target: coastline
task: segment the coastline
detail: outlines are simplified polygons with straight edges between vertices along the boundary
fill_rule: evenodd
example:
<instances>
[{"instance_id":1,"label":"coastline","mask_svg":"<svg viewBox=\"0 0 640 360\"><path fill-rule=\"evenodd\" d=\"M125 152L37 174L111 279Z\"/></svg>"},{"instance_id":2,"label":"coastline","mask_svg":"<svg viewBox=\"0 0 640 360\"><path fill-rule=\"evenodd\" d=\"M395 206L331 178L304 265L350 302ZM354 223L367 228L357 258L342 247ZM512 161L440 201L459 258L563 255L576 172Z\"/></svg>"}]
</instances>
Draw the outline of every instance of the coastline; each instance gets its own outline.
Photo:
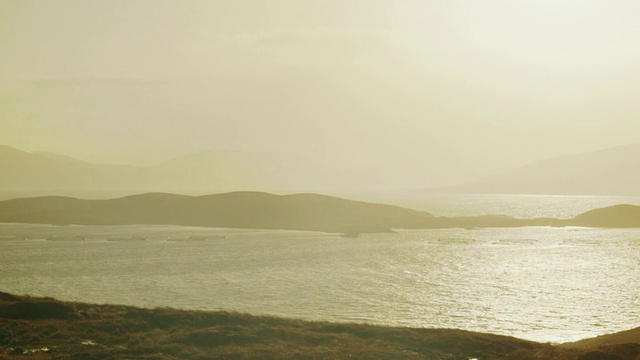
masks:
<instances>
[{"instance_id":1,"label":"coastline","mask_svg":"<svg viewBox=\"0 0 640 360\"><path fill-rule=\"evenodd\" d=\"M391 232L395 229L498 228L537 226L568 227L575 226L601 228L640 228L640 205L620 204L593 209L579 214L569 219L539 217L533 218L517 218L505 215L490 215L450 217L436 216L427 212L387 204L358 201L320 194L308 193L281 195L251 191L238 191L228 193L193 196L165 193L146 193L111 199L93 200L56 196L14 199L0 202L0 222L63 225L131 225L135 224L196 226L214 228L258 229L315 231L341 234L378 233Z\"/></svg>"},{"instance_id":2,"label":"coastline","mask_svg":"<svg viewBox=\"0 0 640 360\"><path fill-rule=\"evenodd\" d=\"M261 359L343 359L376 359L380 358L403 359L555 359L577 360L598 359L636 359L640 354L640 328L571 343L552 345L505 336L450 329L425 329L377 326L373 325L308 321L236 313L192 311L167 308L148 309L119 305L101 305L59 301L51 298L20 296L0 292L0 359L65 359L72 358L95 359L214 359L218 358Z\"/></svg>"}]
</instances>

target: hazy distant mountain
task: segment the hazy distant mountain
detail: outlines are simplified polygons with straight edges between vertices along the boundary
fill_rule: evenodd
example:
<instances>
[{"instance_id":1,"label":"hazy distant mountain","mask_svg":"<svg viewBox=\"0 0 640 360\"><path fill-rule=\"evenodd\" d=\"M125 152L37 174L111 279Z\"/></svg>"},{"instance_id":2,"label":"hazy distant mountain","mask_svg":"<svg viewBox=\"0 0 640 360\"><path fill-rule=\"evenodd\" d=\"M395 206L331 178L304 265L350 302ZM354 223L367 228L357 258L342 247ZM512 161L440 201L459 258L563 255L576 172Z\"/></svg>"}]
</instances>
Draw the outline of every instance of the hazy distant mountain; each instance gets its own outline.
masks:
<instances>
[{"instance_id":1,"label":"hazy distant mountain","mask_svg":"<svg viewBox=\"0 0 640 360\"><path fill-rule=\"evenodd\" d=\"M315 194L277 195L258 192L235 192L194 197L190 196L159 193L151 193L106 200L84 200L66 197L45 197L16 199L0 202L0 222L48 223L57 224L163 224L218 227L305 230L336 232L386 232L392 228L415 227L432 216L427 213L389 205L368 203Z\"/></svg>"},{"instance_id":2,"label":"hazy distant mountain","mask_svg":"<svg viewBox=\"0 0 640 360\"><path fill-rule=\"evenodd\" d=\"M126 165L111 165L87 163L70 157L46 152L34 153L29 153L6 146L0 146L0 189L4 190L79 189L119 189L135 187L144 175L142 169Z\"/></svg>"},{"instance_id":3,"label":"hazy distant mountain","mask_svg":"<svg viewBox=\"0 0 640 360\"><path fill-rule=\"evenodd\" d=\"M151 188L166 191L189 191L193 189L209 192L236 191L241 190L281 191L291 192L306 191L322 191L353 188L362 184L354 182L357 177L352 171L335 169L289 154L270 152L257 152L229 150L210 150L173 159L146 169L152 182Z\"/></svg>"},{"instance_id":4,"label":"hazy distant mountain","mask_svg":"<svg viewBox=\"0 0 640 360\"><path fill-rule=\"evenodd\" d=\"M467 184L441 189L442 191L458 193L493 193L516 194L555 194L578 195L640 195L640 144L635 144L575 155L564 156L547 159L534 163L491 177Z\"/></svg>"},{"instance_id":5,"label":"hazy distant mountain","mask_svg":"<svg viewBox=\"0 0 640 360\"><path fill-rule=\"evenodd\" d=\"M297 192L298 191L322 191L355 188L362 185L358 180L362 181L363 177L346 170L337 170L285 154L235 151L227 150L213 150L180 157L151 167L140 167L128 165L93 164L66 156L47 152L29 153L6 146L0 146L0 190L20 193L23 197L49 192L44 194L66 194L74 196L84 196L92 191L102 191L106 194L118 193L123 194L156 191L190 193L205 193L248 190Z\"/></svg>"}]
</instances>

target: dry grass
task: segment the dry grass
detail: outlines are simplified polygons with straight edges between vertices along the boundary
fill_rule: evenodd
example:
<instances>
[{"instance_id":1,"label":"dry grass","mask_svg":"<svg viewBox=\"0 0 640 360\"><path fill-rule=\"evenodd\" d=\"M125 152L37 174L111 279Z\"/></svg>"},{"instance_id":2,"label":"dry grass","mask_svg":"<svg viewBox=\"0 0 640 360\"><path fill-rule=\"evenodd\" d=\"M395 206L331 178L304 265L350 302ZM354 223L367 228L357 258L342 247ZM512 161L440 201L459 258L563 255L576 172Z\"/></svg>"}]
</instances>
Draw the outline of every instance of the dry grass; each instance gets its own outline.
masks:
<instances>
[{"instance_id":1,"label":"dry grass","mask_svg":"<svg viewBox=\"0 0 640 360\"><path fill-rule=\"evenodd\" d=\"M149 310L123 306L66 303L49 299L21 297L0 293L0 359L224 359L431 359L464 360L472 358L481 359L561 359L571 360L608 359L637 359L640 355L640 344L632 343L585 348L559 347L508 337L457 330L397 328L355 324L338 324L323 322L313 322L222 312L201 312L160 309Z\"/></svg>"}]
</instances>

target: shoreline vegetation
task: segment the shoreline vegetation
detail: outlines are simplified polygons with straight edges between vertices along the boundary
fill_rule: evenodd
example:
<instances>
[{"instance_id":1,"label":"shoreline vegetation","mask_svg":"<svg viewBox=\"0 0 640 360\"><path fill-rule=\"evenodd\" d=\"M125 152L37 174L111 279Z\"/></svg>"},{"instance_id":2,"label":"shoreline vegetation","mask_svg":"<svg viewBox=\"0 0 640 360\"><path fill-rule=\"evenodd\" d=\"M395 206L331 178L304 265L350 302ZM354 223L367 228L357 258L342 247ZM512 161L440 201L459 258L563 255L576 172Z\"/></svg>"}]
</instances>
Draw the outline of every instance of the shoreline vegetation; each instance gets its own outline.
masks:
<instances>
[{"instance_id":1,"label":"shoreline vegetation","mask_svg":"<svg viewBox=\"0 0 640 360\"><path fill-rule=\"evenodd\" d=\"M25 359L348 359L511 359L606 360L637 359L640 355L640 328L570 343L554 345L529 341L511 337L451 329L438 329L389 327L361 324L309 321L217 311L213 312L180 310L168 308L147 309L118 305L102 305L60 301L49 298L14 295L0 292L0 360Z\"/></svg>"},{"instance_id":2,"label":"shoreline vegetation","mask_svg":"<svg viewBox=\"0 0 640 360\"><path fill-rule=\"evenodd\" d=\"M542 218L521 219L503 215L489 215L462 217L436 217L429 213L391 205L362 202L317 194L274 195L269 193L244 191L202 196L192 196L162 193L149 193L104 200L86 200L68 197L54 196L15 199L0 202L0 222L13 223L33 223L63 225L75 224L80 225L174 225L228 228L295 230L316 231L348 234L393 232L393 229L475 228L502 227L549 226L558 227L571 226L613 228L640 227L640 206L622 204L587 211L571 219Z\"/></svg>"}]
</instances>

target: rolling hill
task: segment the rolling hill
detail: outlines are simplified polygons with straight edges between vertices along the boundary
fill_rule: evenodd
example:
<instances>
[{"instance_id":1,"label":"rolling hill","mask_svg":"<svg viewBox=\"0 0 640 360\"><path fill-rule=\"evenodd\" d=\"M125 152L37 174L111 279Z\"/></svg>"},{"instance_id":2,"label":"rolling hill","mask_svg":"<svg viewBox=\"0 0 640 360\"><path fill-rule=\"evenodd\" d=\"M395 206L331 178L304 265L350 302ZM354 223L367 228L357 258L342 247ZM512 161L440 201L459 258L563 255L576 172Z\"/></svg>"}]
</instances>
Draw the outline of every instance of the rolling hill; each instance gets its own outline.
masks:
<instances>
[{"instance_id":1,"label":"rolling hill","mask_svg":"<svg viewBox=\"0 0 640 360\"><path fill-rule=\"evenodd\" d=\"M357 323L334 323L253 315L220 311L210 312L164 308L148 309L119 305L104 305L62 301L50 298L21 296L0 292L0 321L7 326L0 329L0 359L8 359L230 359L446 359L502 359L609 360L636 359L640 353L640 328L574 343L557 345L533 342L512 337L453 329L394 327L379 326Z\"/></svg>"},{"instance_id":2,"label":"rolling hill","mask_svg":"<svg viewBox=\"0 0 640 360\"><path fill-rule=\"evenodd\" d=\"M591 210L576 216L573 220L573 225L595 227L616 227L620 228L631 227L640 227L640 206L622 204L613 206Z\"/></svg>"},{"instance_id":3,"label":"rolling hill","mask_svg":"<svg viewBox=\"0 0 640 360\"><path fill-rule=\"evenodd\" d=\"M201 196L192 196L158 193L150 193L106 200L86 200L57 196L17 199L0 202L0 222L28 223L122 225L127 224L163 224L216 227L303 230L334 232L389 232L391 228L420 227L431 215L427 213L389 205L368 203L315 194L276 195L258 192L234 192L221 194Z\"/></svg>"},{"instance_id":4,"label":"rolling hill","mask_svg":"<svg viewBox=\"0 0 640 360\"><path fill-rule=\"evenodd\" d=\"M55 196L14 199L0 202L0 222L96 225L118 225L141 224L197 226L213 227L300 230L351 233L369 233L390 232L395 229L470 228L539 226L574 226L597 227L640 227L640 206L628 205L618 205L589 211L570 219L539 218L535 219L520 219L507 216L491 215L464 217L434 217L428 213L390 205L369 203L316 194L277 195L260 192L233 192L213 195L193 196L159 193L149 193L104 200L84 200L75 198Z\"/></svg>"},{"instance_id":5,"label":"rolling hill","mask_svg":"<svg viewBox=\"0 0 640 360\"><path fill-rule=\"evenodd\" d=\"M154 191L199 194L247 190L300 192L355 188L362 185L361 181L364 177L347 170L334 169L289 154L227 150L211 150L179 157L153 166L143 167L128 165L96 164L49 152L30 153L6 146L0 146L0 191L15 194L4 198L45 195L64 195L102 198Z\"/></svg>"},{"instance_id":6,"label":"rolling hill","mask_svg":"<svg viewBox=\"0 0 640 360\"><path fill-rule=\"evenodd\" d=\"M481 193L567 195L621 195L631 196L640 195L640 144L635 144L574 155L564 156L547 159L523 166L507 172L466 184L439 189L443 192L460 193Z\"/></svg>"},{"instance_id":7,"label":"rolling hill","mask_svg":"<svg viewBox=\"0 0 640 360\"><path fill-rule=\"evenodd\" d=\"M0 146L0 190L35 190L46 189L50 190L63 189L119 189L135 187L139 179L143 177L143 169L127 165L118 165L96 164L81 161L73 158L47 152L35 153L30 153L6 146Z\"/></svg>"}]
</instances>

